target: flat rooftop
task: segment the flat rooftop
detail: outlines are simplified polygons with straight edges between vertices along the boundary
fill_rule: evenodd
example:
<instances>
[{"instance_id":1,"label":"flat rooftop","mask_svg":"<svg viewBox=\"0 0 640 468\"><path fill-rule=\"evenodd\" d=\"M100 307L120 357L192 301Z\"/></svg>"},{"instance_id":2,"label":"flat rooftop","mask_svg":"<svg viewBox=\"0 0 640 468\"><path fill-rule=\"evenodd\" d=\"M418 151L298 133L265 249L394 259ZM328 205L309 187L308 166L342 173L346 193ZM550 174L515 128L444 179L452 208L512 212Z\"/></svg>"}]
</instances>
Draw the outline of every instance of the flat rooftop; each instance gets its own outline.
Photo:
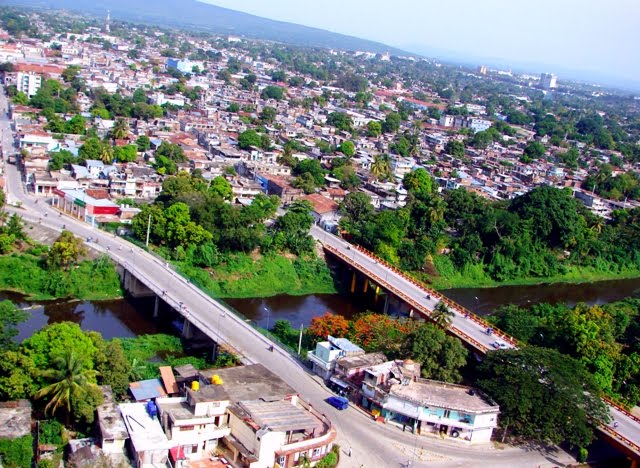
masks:
<instances>
[{"instance_id":1,"label":"flat rooftop","mask_svg":"<svg viewBox=\"0 0 640 468\"><path fill-rule=\"evenodd\" d=\"M472 413L490 413L499 411L499 406L491 401L477 390L464 386L440 382L424 379L418 379L408 385L397 384L392 386L390 390L390 394L395 395L409 399L424 406L431 406Z\"/></svg>"},{"instance_id":2,"label":"flat rooftop","mask_svg":"<svg viewBox=\"0 0 640 468\"><path fill-rule=\"evenodd\" d=\"M28 400L17 400L19 401L3 402L0 405L0 438L5 439L15 439L26 435L31 434L31 416L32 412L31 405Z\"/></svg>"},{"instance_id":3,"label":"flat rooftop","mask_svg":"<svg viewBox=\"0 0 640 468\"><path fill-rule=\"evenodd\" d=\"M212 375L218 375L223 381L222 385L205 384L196 393L188 388L188 393L194 402L219 401L227 400L235 402L257 400L274 401L282 399L288 395L294 395L298 393L276 375L260 364L251 365L220 369L211 369L200 372L203 381L210 382Z\"/></svg>"},{"instance_id":4,"label":"flat rooftop","mask_svg":"<svg viewBox=\"0 0 640 468\"><path fill-rule=\"evenodd\" d=\"M123 403L118 406L130 438L136 452L144 452L144 451L169 449L172 445L167 438L159 422L156 418L151 418L146 410L144 403Z\"/></svg>"},{"instance_id":5,"label":"flat rooftop","mask_svg":"<svg viewBox=\"0 0 640 468\"><path fill-rule=\"evenodd\" d=\"M381 353L368 353L344 357L337 360L336 364L347 369L362 367L377 366L388 361L385 355ZM390 366L394 363L392 360Z\"/></svg>"},{"instance_id":6,"label":"flat rooftop","mask_svg":"<svg viewBox=\"0 0 640 468\"><path fill-rule=\"evenodd\" d=\"M258 427L262 427L266 426L273 431L277 432L298 431L306 431L312 433L316 430L321 431L323 427L322 422L315 417L309 412L302 408L294 405L290 402L281 400L272 402L254 401L242 402L237 405L240 409L248 414Z\"/></svg>"}]
</instances>

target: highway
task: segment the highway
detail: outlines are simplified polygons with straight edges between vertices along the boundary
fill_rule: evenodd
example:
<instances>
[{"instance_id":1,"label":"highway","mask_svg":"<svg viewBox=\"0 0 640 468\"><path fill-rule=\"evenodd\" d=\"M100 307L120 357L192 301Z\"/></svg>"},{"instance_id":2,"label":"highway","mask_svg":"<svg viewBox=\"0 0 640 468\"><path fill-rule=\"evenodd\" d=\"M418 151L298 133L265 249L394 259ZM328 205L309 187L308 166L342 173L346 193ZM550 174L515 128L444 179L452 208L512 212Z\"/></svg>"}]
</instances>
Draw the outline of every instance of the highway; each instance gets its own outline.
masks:
<instances>
[{"instance_id":1,"label":"highway","mask_svg":"<svg viewBox=\"0 0 640 468\"><path fill-rule=\"evenodd\" d=\"M91 237L100 241L89 245L108 254L115 261L124 266L177 310L184 303L183 315L211 338L230 344L249 362L261 363L297 390L302 397L331 419L338 432L338 442L343 449L340 465L347 467L404 467L411 460L411 466L494 466L499 467L522 466L556 466L571 462L571 457L553 447L538 451L529 448L509 447L497 449L492 446L468 446L455 441L411 435L403 432L394 426L374 423L368 415L353 406L344 411L338 411L323 401L332 394L294 358L276 345L273 353L268 350L271 343L242 319L213 299L207 296L157 258L117 237L96 229L81 221L59 214L43 201L37 203L33 197L26 193L18 171L14 165L5 164L5 183L9 202L19 207L6 207L10 211L19 213L26 220L60 231L62 226L84 239ZM390 284L402 288L406 285L383 267L359 256L345 246L343 241L328 235L321 240L329 245L342 244L336 248L350 252L360 261L380 274L386 274ZM3 154L15 151L7 117L4 112L0 112ZM464 317L456 317L453 324L468 333L475 333ZM0 111L6 110L6 97L0 92ZM478 338L488 345L492 338L478 333ZM418 301L421 293L416 289L413 294ZM345 454L349 447L353 450L351 458ZM426 306L435 305L432 299Z\"/></svg>"}]
</instances>

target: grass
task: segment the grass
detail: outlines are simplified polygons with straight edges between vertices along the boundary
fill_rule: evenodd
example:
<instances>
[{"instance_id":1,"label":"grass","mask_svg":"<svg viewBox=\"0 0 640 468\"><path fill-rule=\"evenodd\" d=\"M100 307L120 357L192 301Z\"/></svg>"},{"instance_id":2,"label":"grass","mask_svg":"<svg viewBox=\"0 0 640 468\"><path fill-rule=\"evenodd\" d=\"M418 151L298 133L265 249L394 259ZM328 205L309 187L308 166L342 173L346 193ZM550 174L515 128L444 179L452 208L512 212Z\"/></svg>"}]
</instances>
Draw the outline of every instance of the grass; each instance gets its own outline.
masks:
<instances>
[{"instance_id":1,"label":"grass","mask_svg":"<svg viewBox=\"0 0 640 468\"><path fill-rule=\"evenodd\" d=\"M100 300L120 298L123 294L119 277L112 263L100 259L83 261L68 271L50 271L46 269L37 250L35 252L15 253L10 255L0 256L0 290L14 291L27 295L30 300L44 300L64 298L74 298L84 300Z\"/></svg>"},{"instance_id":2,"label":"grass","mask_svg":"<svg viewBox=\"0 0 640 468\"><path fill-rule=\"evenodd\" d=\"M447 256L436 256L433 261L440 276L435 277L417 273L415 276L437 290L456 288L465 288L532 285L563 282L570 283L587 283L599 281L635 278L640 277L640 270L632 268L615 268L607 269L608 264L597 267L590 267L570 266L565 273L543 278L535 277L516 278L505 281L495 281L485 271L481 264L468 265L463 271L457 271Z\"/></svg>"},{"instance_id":3,"label":"grass","mask_svg":"<svg viewBox=\"0 0 640 468\"><path fill-rule=\"evenodd\" d=\"M181 339L175 336L164 334L155 334L151 335L142 335L137 337L120 339L125 355L130 362L134 363L134 372L136 379L148 379L160 377L159 367L168 365L173 367L187 364L191 364L197 369L206 369L231 366L237 364L237 359L227 353L220 353L215 363L211 363L204 355L190 355L185 352Z\"/></svg>"},{"instance_id":4,"label":"grass","mask_svg":"<svg viewBox=\"0 0 640 468\"><path fill-rule=\"evenodd\" d=\"M179 270L193 282L210 295L217 298L243 298L268 297L281 294L300 295L319 293L333 294L337 292L332 275L327 265L319 259L292 259L282 256L273 255L261 257L256 259L246 254L235 254L230 256L226 262L212 270L206 270L182 263L178 265Z\"/></svg>"}]
</instances>

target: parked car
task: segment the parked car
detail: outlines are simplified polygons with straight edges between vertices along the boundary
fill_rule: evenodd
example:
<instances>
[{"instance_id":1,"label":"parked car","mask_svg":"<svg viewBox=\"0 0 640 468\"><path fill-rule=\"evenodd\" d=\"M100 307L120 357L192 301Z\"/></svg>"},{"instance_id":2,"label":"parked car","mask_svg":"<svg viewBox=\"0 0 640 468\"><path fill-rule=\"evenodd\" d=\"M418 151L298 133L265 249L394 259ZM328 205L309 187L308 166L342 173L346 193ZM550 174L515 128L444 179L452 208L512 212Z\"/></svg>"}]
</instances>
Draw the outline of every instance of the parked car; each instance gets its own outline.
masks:
<instances>
[{"instance_id":1,"label":"parked car","mask_svg":"<svg viewBox=\"0 0 640 468\"><path fill-rule=\"evenodd\" d=\"M345 398L336 396L331 396L325 400L327 403L339 410L343 410L347 409L349 405L349 401Z\"/></svg>"},{"instance_id":2,"label":"parked car","mask_svg":"<svg viewBox=\"0 0 640 468\"><path fill-rule=\"evenodd\" d=\"M498 340L497 340L491 344L496 349L508 349L508 347L506 343L502 341Z\"/></svg>"}]
</instances>

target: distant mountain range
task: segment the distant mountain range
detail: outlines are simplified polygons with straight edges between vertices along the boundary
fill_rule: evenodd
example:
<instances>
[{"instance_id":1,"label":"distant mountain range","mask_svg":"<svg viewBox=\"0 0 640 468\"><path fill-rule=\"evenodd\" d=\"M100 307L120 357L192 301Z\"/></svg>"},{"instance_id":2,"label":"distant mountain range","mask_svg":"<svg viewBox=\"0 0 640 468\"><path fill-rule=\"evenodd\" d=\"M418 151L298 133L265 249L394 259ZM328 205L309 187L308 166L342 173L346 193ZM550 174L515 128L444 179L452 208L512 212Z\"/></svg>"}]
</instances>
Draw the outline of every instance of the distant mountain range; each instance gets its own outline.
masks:
<instances>
[{"instance_id":1,"label":"distant mountain range","mask_svg":"<svg viewBox=\"0 0 640 468\"><path fill-rule=\"evenodd\" d=\"M193 0L15 0L3 0L3 4L36 8L43 11L54 9L61 9L92 14L98 16L106 16L107 10L111 11L111 18L127 21L176 27L198 31L242 36L251 38L268 40L296 45L351 50L359 50L380 53L388 52L395 55L411 55L410 53L376 42L305 26L273 20Z\"/></svg>"}]
</instances>

